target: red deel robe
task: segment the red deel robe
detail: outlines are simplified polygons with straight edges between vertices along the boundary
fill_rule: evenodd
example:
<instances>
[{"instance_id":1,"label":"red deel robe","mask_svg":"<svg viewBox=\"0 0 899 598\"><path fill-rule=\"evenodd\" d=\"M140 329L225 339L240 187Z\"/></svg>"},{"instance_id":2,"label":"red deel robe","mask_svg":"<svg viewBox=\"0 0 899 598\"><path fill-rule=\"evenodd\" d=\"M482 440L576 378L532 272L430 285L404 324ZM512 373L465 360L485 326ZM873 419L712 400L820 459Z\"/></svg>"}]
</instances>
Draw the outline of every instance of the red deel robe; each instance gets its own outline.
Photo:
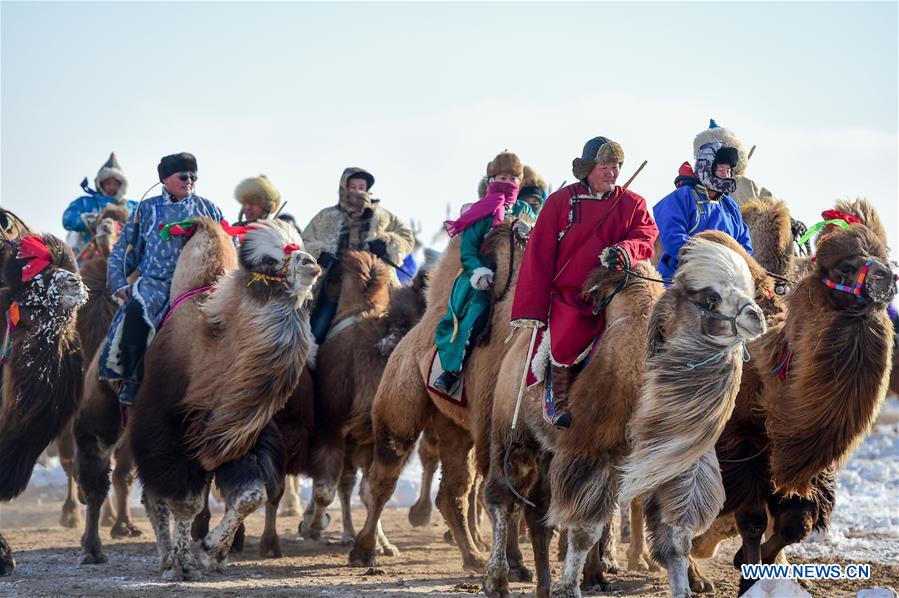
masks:
<instances>
[{"instance_id":1,"label":"red deel robe","mask_svg":"<svg viewBox=\"0 0 899 598\"><path fill-rule=\"evenodd\" d=\"M600 265L599 256L606 247L617 245L627 252L632 263L651 258L658 230L642 196L620 187L601 199L591 195L585 183L579 182L560 189L549 197L540 213L527 245L517 284L511 316L512 320L531 319L549 323L551 356L555 363L569 365L577 363L594 340L600 336L605 327L604 312L594 317L592 303L582 298L582 289L588 274Z\"/></svg>"}]
</instances>

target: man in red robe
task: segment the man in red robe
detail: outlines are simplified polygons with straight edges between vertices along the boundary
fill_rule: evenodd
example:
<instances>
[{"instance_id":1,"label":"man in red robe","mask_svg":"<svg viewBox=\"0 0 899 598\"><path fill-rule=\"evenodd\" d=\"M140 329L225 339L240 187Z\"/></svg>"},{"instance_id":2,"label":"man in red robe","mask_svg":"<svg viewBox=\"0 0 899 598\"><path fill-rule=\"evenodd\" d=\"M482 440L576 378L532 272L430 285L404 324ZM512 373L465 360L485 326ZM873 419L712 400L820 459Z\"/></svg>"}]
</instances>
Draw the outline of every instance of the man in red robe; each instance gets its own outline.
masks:
<instances>
[{"instance_id":1,"label":"man in red robe","mask_svg":"<svg viewBox=\"0 0 899 598\"><path fill-rule=\"evenodd\" d=\"M555 192L547 199L530 237L518 279L511 317L513 326L539 329L529 375L529 382L537 382L545 376L546 361L551 365L552 404L548 405L543 415L555 426L563 429L570 427L569 389L576 373L575 366L584 359L605 328L604 312L593 316L593 304L582 296L582 291L587 275L600 264L618 270L629 268L631 263L651 258L658 230L643 197L616 185L624 155L621 145L604 137L595 137L585 144L581 157L573 160L573 172L578 181Z\"/></svg>"}]
</instances>

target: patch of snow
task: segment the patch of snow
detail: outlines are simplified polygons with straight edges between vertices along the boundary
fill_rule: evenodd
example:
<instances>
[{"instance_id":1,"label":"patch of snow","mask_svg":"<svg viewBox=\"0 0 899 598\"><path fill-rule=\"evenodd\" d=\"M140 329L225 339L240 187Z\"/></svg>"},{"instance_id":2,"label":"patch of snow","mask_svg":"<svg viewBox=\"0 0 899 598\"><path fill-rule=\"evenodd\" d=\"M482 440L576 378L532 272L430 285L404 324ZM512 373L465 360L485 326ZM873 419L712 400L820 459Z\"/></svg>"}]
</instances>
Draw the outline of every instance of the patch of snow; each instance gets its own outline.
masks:
<instances>
[{"instance_id":1,"label":"patch of snow","mask_svg":"<svg viewBox=\"0 0 899 598\"><path fill-rule=\"evenodd\" d=\"M811 598L811 594L805 590L796 582L792 580L780 579L781 580L765 579L757 582L746 592L741 596L744 598Z\"/></svg>"}]
</instances>

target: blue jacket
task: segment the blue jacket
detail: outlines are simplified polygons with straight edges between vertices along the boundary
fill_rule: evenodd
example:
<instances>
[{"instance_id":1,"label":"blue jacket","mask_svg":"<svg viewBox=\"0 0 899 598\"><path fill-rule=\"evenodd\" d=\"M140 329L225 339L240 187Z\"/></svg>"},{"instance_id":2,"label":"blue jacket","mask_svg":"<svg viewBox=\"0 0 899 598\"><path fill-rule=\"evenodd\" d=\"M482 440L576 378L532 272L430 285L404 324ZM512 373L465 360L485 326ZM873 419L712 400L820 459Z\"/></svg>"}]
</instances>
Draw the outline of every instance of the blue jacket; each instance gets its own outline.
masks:
<instances>
[{"instance_id":1,"label":"blue jacket","mask_svg":"<svg viewBox=\"0 0 899 598\"><path fill-rule=\"evenodd\" d=\"M218 221L222 220L221 211L214 203L204 198L194 195L177 202L172 202L165 190L162 195L150 198L140 203L125 226L108 260L107 273L107 288L111 294L128 285L128 277L137 270L141 274L131 287L132 298L143 306L144 319L151 328L149 343L168 309L170 287L178 258L188 239L186 235L173 235L166 242L160 235L160 228L165 225L194 217L210 217ZM124 319L125 305L122 305L114 316L101 357L100 368L101 377L108 379L117 379L121 373L118 369L121 333L119 329Z\"/></svg>"},{"instance_id":2,"label":"blue jacket","mask_svg":"<svg viewBox=\"0 0 899 598\"><path fill-rule=\"evenodd\" d=\"M91 194L82 196L72 201L64 212L62 220L63 225L66 230L84 233L88 232L87 225L82 217L84 214L99 214L108 204L119 204L117 200L107 197L101 193L97 192ZM132 200L125 200L123 205L128 208L129 212L133 212L134 208L139 204Z\"/></svg>"},{"instance_id":3,"label":"blue jacket","mask_svg":"<svg viewBox=\"0 0 899 598\"><path fill-rule=\"evenodd\" d=\"M728 195L723 195L716 201L710 200L703 185L683 185L659 201L653 208L653 215L659 230L659 239L664 249L658 264L658 271L664 278L670 279L678 268L678 253L690 237L705 230L718 230L729 234L751 254L753 253L749 230L743 220L739 205Z\"/></svg>"}]
</instances>

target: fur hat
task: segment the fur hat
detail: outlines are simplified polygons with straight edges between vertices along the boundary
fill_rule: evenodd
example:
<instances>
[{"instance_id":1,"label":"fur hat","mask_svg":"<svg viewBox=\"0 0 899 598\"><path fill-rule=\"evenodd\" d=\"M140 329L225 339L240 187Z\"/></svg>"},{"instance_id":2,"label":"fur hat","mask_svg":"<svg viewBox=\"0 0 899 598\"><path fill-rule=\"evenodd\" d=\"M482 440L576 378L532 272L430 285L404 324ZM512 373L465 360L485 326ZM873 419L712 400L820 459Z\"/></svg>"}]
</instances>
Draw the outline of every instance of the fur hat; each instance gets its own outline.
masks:
<instances>
[{"instance_id":1,"label":"fur hat","mask_svg":"<svg viewBox=\"0 0 899 598\"><path fill-rule=\"evenodd\" d=\"M728 129L719 126L714 119L710 119L709 128L701 132L694 138L693 146L694 160L698 155L699 151L702 146L712 141L719 141L723 146L736 148L738 156L737 164L733 168L733 176L740 176L745 173L747 165L747 156L739 139Z\"/></svg>"},{"instance_id":2,"label":"fur hat","mask_svg":"<svg viewBox=\"0 0 899 598\"><path fill-rule=\"evenodd\" d=\"M479 181L477 190L478 198L480 199L486 196L488 185L488 176L482 176Z\"/></svg>"},{"instance_id":3,"label":"fur hat","mask_svg":"<svg viewBox=\"0 0 899 598\"><path fill-rule=\"evenodd\" d=\"M123 198L127 190L127 179L117 160L115 153L113 151L107 160L97 173L95 180L95 187L100 193L104 193L101 184L108 179L113 178L119 181L120 187L116 194L112 199L119 200Z\"/></svg>"},{"instance_id":4,"label":"fur hat","mask_svg":"<svg viewBox=\"0 0 899 598\"><path fill-rule=\"evenodd\" d=\"M234 194L237 201L242 204L248 202L259 207L269 214L276 212L281 202L281 197L279 192L271 182L264 174L259 176L245 179L239 183L235 189Z\"/></svg>"},{"instance_id":5,"label":"fur hat","mask_svg":"<svg viewBox=\"0 0 899 598\"><path fill-rule=\"evenodd\" d=\"M548 189L546 182L534 168L528 165L523 165L523 175L520 186L519 199L523 199L527 197L539 197L542 202L546 200Z\"/></svg>"},{"instance_id":6,"label":"fur hat","mask_svg":"<svg viewBox=\"0 0 899 598\"><path fill-rule=\"evenodd\" d=\"M197 162L195 156L186 152L164 156L157 167L157 170L160 182L172 175L181 172L198 172Z\"/></svg>"},{"instance_id":7,"label":"fur hat","mask_svg":"<svg viewBox=\"0 0 899 598\"><path fill-rule=\"evenodd\" d=\"M520 180L522 177L522 165L520 160L517 155L505 149L493 159L487 166L486 173L487 177L494 177L500 174L507 174L515 176Z\"/></svg>"},{"instance_id":8,"label":"fur hat","mask_svg":"<svg viewBox=\"0 0 899 598\"><path fill-rule=\"evenodd\" d=\"M573 159L572 166L572 171L574 176L579 180L583 180L587 178L589 174L597 164L617 163L622 164L624 160L624 154L623 149L618 143L601 136L598 136L587 141L583 148L581 157Z\"/></svg>"}]
</instances>

